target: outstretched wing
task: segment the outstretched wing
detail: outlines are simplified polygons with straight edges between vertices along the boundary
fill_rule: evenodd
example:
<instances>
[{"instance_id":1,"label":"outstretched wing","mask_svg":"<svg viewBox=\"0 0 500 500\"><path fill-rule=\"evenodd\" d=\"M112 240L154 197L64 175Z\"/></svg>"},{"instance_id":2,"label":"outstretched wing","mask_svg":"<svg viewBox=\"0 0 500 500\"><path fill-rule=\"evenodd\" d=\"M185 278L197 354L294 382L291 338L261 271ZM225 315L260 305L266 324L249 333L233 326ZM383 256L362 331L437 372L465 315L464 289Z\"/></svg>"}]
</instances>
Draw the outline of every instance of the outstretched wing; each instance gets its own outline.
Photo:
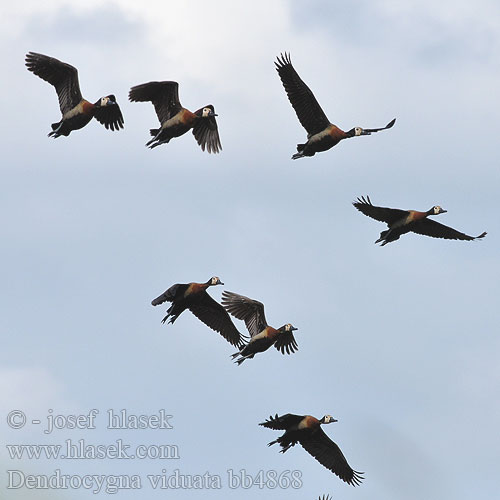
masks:
<instances>
[{"instance_id":1,"label":"outstretched wing","mask_svg":"<svg viewBox=\"0 0 500 500\"><path fill-rule=\"evenodd\" d=\"M295 352L298 350L298 346L294 337L293 333L291 332L283 332L278 335L277 339L274 344L274 347L283 354L290 354Z\"/></svg>"},{"instance_id":2,"label":"outstretched wing","mask_svg":"<svg viewBox=\"0 0 500 500\"><path fill-rule=\"evenodd\" d=\"M224 291L222 294L222 304L229 313L240 320L244 320L251 337L253 337L259 333L267 327L267 323L264 312L264 305L260 302L232 292Z\"/></svg>"},{"instance_id":3,"label":"outstretched wing","mask_svg":"<svg viewBox=\"0 0 500 500\"><path fill-rule=\"evenodd\" d=\"M213 115L209 117L200 119L197 120L192 132L198 144L199 144L203 151L207 150L208 153L219 153L222 149L220 141L216 119ZM213 105L207 105L206 108L210 108L214 113L214 109Z\"/></svg>"},{"instance_id":4,"label":"outstretched wing","mask_svg":"<svg viewBox=\"0 0 500 500\"><path fill-rule=\"evenodd\" d=\"M320 132L331 124L316 99L313 93L300 77L292 65L290 55L285 53L278 57L275 65L291 104L294 109L301 124L306 130L310 136Z\"/></svg>"},{"instance_id":5,"label":"outstretched wing","mask_svg":"<svg viewBox=\"0 0 500 500\"><path fill-rule=\"evenodd\" d=\"M264 422L258 424L271 429L278 430L285 430L292 426L297 425L304 419L304 415L286 414L279 417L276 413L275 417L271 416Z\"/></svg>"},{"instance_id":6,"label":"outstretched wing","mask_svg":"<svg viewBox=\"0 0 500 500\"><path fill-rule=\"evenodd\" d=\"M129 100L132 102L151 102L154 106L157 116L161 124L162 124L179 112L182 108L178 95L178 83L173 81L164 81L160 82L150 82L132 87L129 92Z\"/></svg>"},{"instance_id":7,"label":"outstretched wing","mask_svg":"<svg viewBox=\"0 0 500 500\"><path fill-rule=\"evenodd\" d=\"M94 109L94 116L98 122L104 125L106 129L117 130L123 127L124 121L122 113L114 95L105 96L112 102L104 106L96 107Z\"/></svg>"},{"instance_id":8,"label":"outstretched wing","mask_svg":"<svg viewBox=\"0 0 500 500\"><path fill-rule=\"evenodd\" d=\"M478 236L470 236L464 233L458 231L452 228L435 221L431 219L425 218L414 223L411 227L412 231L419 234L437 238L460 240L465 240L469 241L482 238L488 233L484 232Z\"/></svg>"},{"instance_id":9,"label":"outstretched wing","mask_svg":"<svg viewBox=\"0 0 500 500\"><path fill-rule=\"evenodd\" d=\"M202 292L196 296L196 302L189 305L188 308L196 317L210 328L219 333L229 342L240 349L244 344L242 336L233 323L227 311L206 292Z\"/></svg>"},{"instance_id":10,"label":"outstretched wing","mask_svg":"<svg viewBox=\"0 0 500 500\"><path fill-rule=\"evenodd\" d=\"M404 210L382 207L374 206L371 202L369 195L365 197L361 197L355 202L353 202L353 206L365 215L382 222L385 222L390 225L399 220L408 216L409 212Z\"/></svg>"},{"instance_id":11,"label":"outstretched wing","mask_svg":"<svg viewBox=\"0 0 500 500\"><path fill-rule=\"evenodd\" d=\"M369 129L363 129L364 133L370 134L373 133L391 128L395 124L396 118L395 118L389 122L385 127Z\"/></svg>"},{"instance_id":12,"label":"outstretched wing","mask_svg":"<svg viewBox=\"0 0 500 500\"><path fill-rule=\"evenodd\" d=\"M338 445L331 440L320 427L317 431L299 438L299 442L306 451L320 463L335 474L341 479L347 483L354 486L359 485L363 479L362 473L353 470L349 465Z\"/></svg>"},{"instance_id":13,"label":"outstretched wing","mask_svg":"<svg viewBox=\"0 0 500 500\"><path fill-rule=\"evenodd\" d=\"M189 285L189 284L178 284L173 285L159 296L152 300L151 305L156 306L162 304L165 302L171 302L175 299L178 294L183 294Z\"/></svg>"},{"instance_id":14,"label":"outstretched wing","mask_svg":"<svg viewBox=\"0 0 500 500\"><path fill-rule=\"evenodd\" d=\"M63 115L81 102L82 96L79 85L78 76L78 72L76 68L55 58L33 52L29 52L26 56L25 62L28 70L32 72L55 87L58 97L60 110Z\"/></svg>"}]
</instances>

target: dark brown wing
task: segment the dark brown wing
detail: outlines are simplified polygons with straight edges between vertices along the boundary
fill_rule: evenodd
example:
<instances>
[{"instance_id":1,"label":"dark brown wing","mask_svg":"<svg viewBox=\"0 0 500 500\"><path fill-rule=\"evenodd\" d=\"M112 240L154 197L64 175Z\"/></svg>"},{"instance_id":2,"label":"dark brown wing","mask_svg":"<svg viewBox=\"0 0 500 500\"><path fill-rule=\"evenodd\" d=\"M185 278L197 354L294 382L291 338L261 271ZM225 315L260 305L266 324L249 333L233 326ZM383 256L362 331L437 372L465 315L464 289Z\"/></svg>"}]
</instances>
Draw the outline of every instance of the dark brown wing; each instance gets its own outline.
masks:
<instances>
[{"instance_id":1,"label":"dark brown wing","mask_svg":"<svg viewBox=\"0 0 500 500\"><path fill-rule=\"evenodd\" d=\"M117 130L123 127L124 121L122 113L114 95L110 95L106 96L115 104L109 104L102 107L98 107L94 108L94 116L98 122L104 125L106 129Z\"/></svg>"},{"instance_id":2,"label":"dark brown wing","mask_svg":"<svg viewBox=\"0 0 500 500\"><path fill-rule=\"evenodd\" d=\"M328 495L324 495L320 497L319 496L319 500L329 500L332 498Z\"/></svg>"},{"instance_id":3,"label":"dark brown wing","mask_svg":"<svg viewBox=\"0 0 500 500\"><path fill-rule=\"evenodd\" d=\"M229 313L238 319L244 320L251 337L253 337L262 331L268 326L267 323L264 312L264 305L260 302L232 292L224 291L222 294L222 304Z\"/></svg>"},{"instance_id":4,"label":"dark brown wing","mask_svg":"<svg viewBox=\"0 0 500 500\"><path fill-rule=\"evenodd\" d=\"M360 484L363 478L361 473L353 470L349 465L338 445L331 440L320 427L317 431L304 437L300 437L299 441L303 448L320 463L335 474L341 479L347 483L354 486Z\"/></svg>"},{"instance_id":5,"label":"dark brown wing","mask_svg":"<svg viewBox=\"0 0 500 500\"><path fill-rule=\"evenodd\" d=\"M290 55L285 53L278 57L275 65L286 92L289 100L292 105L301 124L306 130L310 136L320 132L330 125L329 121L309 87L304 83L292 65Z\"/></svg>"},{"instance_id":6,"label":"dark brown wing","mask_svg":"<svg viewBox=\"0 0 500 500\"><path fill-rule=\"evenodd\" d=\"M229 342L240 349L243 345L242 336L235 326L226 310L209 295L205 291L196 295L196 301L188 306L189 309L196 317L210 328L218 332Z\"/></svg>"},{"instance_id":7,"label":"dark brown wing","mask_svg":"<svg viewBox=\"0 0 500 500\"><path fill-rule=\"evenodd\" d=\"M58 95L60 110L63 115L81 102L82 96L79 85L77 69L69 64L62 62L57 59L41 54L33 52L29 52L26 56L25 62L28 70L54 86Z\"/></svg>"},{"instance_id":8,"label":"dark brown wing","mask_svg":"<svg viewBox=\"0 0 500 500\"><path fill-rule=\"evenodd\" d=\"M298 350L298 346L294 337L293 333L291 332L283 332L278 335L277 339L274 344L274 347L283 354L290 354L295 352Z\"/></svg>"},{"instance_id":9,"label":"dark brown wing","mask_svg":"<svg viewBox=\"0 0 500 500\"><path fill-rule=\"evenodd\" d=\"M411 231L419 234L437 238L460 240L465 240L469 241L482 238L488 233L484 232L478 236L470 236L464 233L458 231L452 228L430 219L426 218L412 224Z\"/></svg>"},{"instance_id":10,"label":"dark brown wing","mask_svg":"<svg viewBox=\"0 0 500 500\"><path fill-rule=\"evenodd\" d=\"M175 299L178 294L183 294L189 285L190 284L174 284L168 289L159 296L152 300L151 305L156 306L162 304L165 302L171 302Z\"/></svg>"},{"instance_id":11,"label":"dark brown wing","mask_svg":"<svg viewBox=\"0 0 500 500\"><path fill-rule=\"evenodd\" d=\"M359 201L353 202L353 206L365 215L382 222L385 222L390 225L399 220L408 216L410 212L403 210L376 206L372 205L370 198L367 196L358 198Z\"/></svg>"},{"instance_id":12,"label":"dark brown wing","mask_svg":"<svg viewBox=\"0 0 500 500\"><path fill-rule=\"evenodd\" d=\"M161 82L150 82L132 87L129 92L129 100L132 102L150 102L154 105L157 116L161 124L162 124L179 112L182 108L178 95L178 83L173 81L165 81Z\"/></svg>"},{"instance_id":13,"label":"dark brown wing","mask_svg":"<svg viewBox=\"0 0 500 500\"><path fill-rule=\"evenodd\" d=\"M373 133L391 128L395 124L396 118L395 118L389 122L385 127L369 129L364 129L362 130L366 133Z\"/></svg>"},{"instance_id":14,"label":"dark brown wing","mask_svg":"<svg viewBox=\"0 0 500 500\"><path fill-rule=\"evenodd\" d=\"M286 414L279 417L276 413L275 417L270 416L265 422L259 423L259 425L272 429L277 430L286 430L292 426L297 425L304 419L304 415Z\"/></svg>"},{"instance_id":15,"label":"dark brown wing","mask_svg":"<svg viewBox=\"0 0 500 500\"><path fill-rule=\"evenodd\" d=\"M207 150L208 153L219 153L222 149L220 141L216 119L213 115L209 117L198 119L196 122L192 132L198 144L199 144L203 151ZM210 108L214 113L214 108L211 104L204 107Z\"/></svg>"}]
</instances>

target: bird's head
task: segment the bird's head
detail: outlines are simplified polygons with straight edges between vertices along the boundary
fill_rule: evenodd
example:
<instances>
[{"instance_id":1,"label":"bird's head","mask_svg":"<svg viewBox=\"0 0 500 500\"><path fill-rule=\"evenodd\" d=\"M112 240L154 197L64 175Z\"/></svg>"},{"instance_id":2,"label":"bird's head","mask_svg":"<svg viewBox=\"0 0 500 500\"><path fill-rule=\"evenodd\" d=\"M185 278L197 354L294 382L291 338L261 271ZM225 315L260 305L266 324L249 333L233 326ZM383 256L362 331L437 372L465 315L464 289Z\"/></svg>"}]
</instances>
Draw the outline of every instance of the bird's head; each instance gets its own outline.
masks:
<instances>
[{"instance_id":1,"label":"bird's head","mask_svg":"<svg viewBox=\"0 0 500 500\"><path fill-rule=\"evenodd\" d=\"M339 421L338 420L334 418L330 415L325 415L320 421L321 424L327 424L335 422Z\"/></svg>"},{"instance_id":2,"label":"bird's head","mask_svg":"<svg viewBox=\"0 0 500 500\"><path fill-rule=\"evenodd\" d=\"M443 209L439 206L434 206L429 210L429 214L432 215L438 215L442 213L446 213L447 211Z\"/></svg>"},{"instance_id":3,"label":"bird's head","mask_svg":"<svg viewBox=\"0 0 500 500\"><path fill-rule=\"evenodd\" d=\"M222 285L224 285L223 281L222 283L219 277L213 276L209 281L209 286Z\"/></svg>"},{"instance_id":4,"label":"bird's head","mask_svg":"<svg viewBox=\"0 0 500 500\"><path fill-rule=\"evenodd\" d=\"M195 112L196 115L202 118L207 118L214 117L218 116L215 112L213 105L208 105L200 109Z\"/></svg>"},{"instance_id":5,"label":"bird's head","mask_svg":"<svg viewBox=\"0 0 500 500\"><path fill-rule=\"evenodd\" d=\"M103 107L115 105L117 104L116 99L114 95L110 95L102 97L95 103L95 106L99 107Z\"/></svg>"},{"instance_id":6,"label":"bird's head","mask_svg":"<svg viewBox=\"0 0 500 500\"><path fill-rule=\"evenodd\" d=\"M371 132L364 129L360 127L354 127L345 134L349 137L352 137L364 135L371 135Z\"/></svg>"},{"instance_id":7,"label":"bird's head","mask_svg":"<svg viewBox=\"0 0 500 500\"><path fill-rule=\"evenodd\" d=\"M279 330L283 332L291 332L296 330L298 329L291 324L289 323L281 327Z\"/></svg>"}]
</instances>

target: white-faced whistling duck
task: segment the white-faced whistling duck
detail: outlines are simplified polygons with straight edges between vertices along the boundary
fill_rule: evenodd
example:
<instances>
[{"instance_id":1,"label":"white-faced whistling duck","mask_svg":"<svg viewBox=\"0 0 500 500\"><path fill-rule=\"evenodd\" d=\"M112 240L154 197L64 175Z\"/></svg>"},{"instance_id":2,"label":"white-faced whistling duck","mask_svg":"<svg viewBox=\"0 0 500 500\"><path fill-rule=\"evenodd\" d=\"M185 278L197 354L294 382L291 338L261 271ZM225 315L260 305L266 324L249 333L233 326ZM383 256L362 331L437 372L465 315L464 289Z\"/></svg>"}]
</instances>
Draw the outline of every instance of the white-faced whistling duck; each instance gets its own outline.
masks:
<instances>
[{"instance_id":1,"label":"white-faced whistling duck","mask_svg":"<svg viewBox=\"0 0 500 500\"><path fill-rule=\"evenodd\" d=\"M150 133L153 139L146 143L151 149L165 143L169 142L172 138L181 136L191 129L196 140L203 150L209 153L218 153L222 148L219 137L215 111L213 105L207 105L193 113L181 106L178 94L178 83L173 81L165 81L161 82L151 82L132 87L129 93L129 100L133 102L152 102L161 125L158 129L150 129Z\"/></svg>"},{"instance_id":2,"label":"white-faced whistling duck","mask_svg":"<svg viewBox=\"0 0 500 500\"><path fill-rule=\"evenodd\" d=\"M291 62L290 55L285 53L278 57L275 65L291 104L301 124L307 132L307 143L297 145L297 153L293 155L292 160L308 156L313 156L317 153L328 150L344 139L357 136L365 135L391 128L397 119L394 119L383 128L367 129L357 127L345 132L330 122L309 88L298 75Z\"/></svg>"},{"instance_id":3,"label":"white-faced whistling duck","mask_svg":"<svg viewBox=\"0 0 500 500\"><path fill-rule=\"evenodd\" d=\"M465 234L428 218L430 216L437 215L448 212L439 206L435 206L425 212L410 210L405 210L374 206L371 202L369 196L360 198L352 204L364 214L376 220L387 223L389 229L380 233L380 237L374 243L382 242L382 246L399 239L401 235L410 232L432 237L438 238L470 241L483 238L487 233L485 232L475 237Z\"/></svg>"},{"instance_id":4,"label":"white-faced whistling duck","mask_svg":"<svg viewBox=\"0 0 500 500\"><path fill-rule=\"evenodd\" d=\"M300 443L303 448L321 464L347 483L354 486L359 485L363 479L362 472L355 471L351 468L337 444L332 441L324 432L321 428L321 424L326 424L338 421L329 415L325 415L321 420L309 415L302 415L288 414L281 416L276 415L273 419L272 415L268 420L259 424L265 427L276 430L285 430L286 432L277 439L269 443L268 446L278 443L281 447L280 453L285 452L297 443Z\"/></svg>"},{"instance_id":5,"label":"white-faced whistling duck","mask_svg":"<svg viewBox=\"0 0 500 500\"><path fill-rule=\"evenodd\" d=\"M151 302L154 307L167 301L172 303L162 321L163 324L170 318L169 323L174 323L175 321L184 310L188 309L200 320L213 330L218 332L229 342L240 349L243 345L243 337L233 323L229 315L224 308L211 297L206 291L208 287L216 285L224 285L218 277L213 277L205 283L197 283L175 284Z\"/></svg>"},{"instance_id":6,"label":"white-faced whistling duck","mask_svg":"<svg viewBox=\"0 0 500 500\"><path fill-rule=\"evenodd\" d=\"M230 314L239 319L245 321L246 326L251 336L250 341L236 353L232 354L233 359L238 357L235 362L239 365L246 359L252 359L256 353L263 352L273 345L283 354L288 354L293 353L299 348L293 335L293 331L298 329L287 323L278 329L276 329L268 325L264 313L264 305L260 302L232 292L224 291L222 295L222 304Z\"/></svg>"},{"instance_id":7,"label":"white-faced whistling duck","mask_svg":"<svg viewBox=\"0 0 500 500\"><path fill-rule=\"evenodd\" d=\"M54 86L58 96L62 118L59 122L51 124L52 131L47 135L51 137L68 136L72 131L83 128L94 118L104 125L106 129L117 130L123 127L124 122L122 114L114 95L109 95L101 98L93 104L83 98L79 87L78 72L76 68L59 60L39 53L29 52L26 56L26 65L28 70Z\"/></svg>"}]
</instances>

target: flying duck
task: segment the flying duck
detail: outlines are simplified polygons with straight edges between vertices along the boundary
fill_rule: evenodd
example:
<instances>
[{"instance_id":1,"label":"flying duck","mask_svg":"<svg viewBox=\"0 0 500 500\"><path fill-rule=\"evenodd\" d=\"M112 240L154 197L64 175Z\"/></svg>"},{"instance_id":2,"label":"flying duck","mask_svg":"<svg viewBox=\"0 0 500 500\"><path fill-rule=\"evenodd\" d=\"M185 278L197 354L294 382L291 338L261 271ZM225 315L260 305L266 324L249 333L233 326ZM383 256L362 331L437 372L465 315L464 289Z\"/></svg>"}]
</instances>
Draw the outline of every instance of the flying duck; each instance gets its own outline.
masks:
<instances>
[{"instance_id":1,"label":"flying duck","mask_svg":"<svg viewBox=\"0 0 500 500\"><path fill-rule=\"evenodd\" d=\"M284 453L291 447L298 443L312 456L321 464L347 483L353 486L359 485L363 479L362 472L357 472L351 468L337 444L330 439L321 428L321 425L338 421L331 416L326 415L319 420L313 416L307 415L286 414L281 416L276 415L273 419L272 415L268 420L259 424L259 425L276 430L285 430L284 434L268 444L268 446L278 443L281 447L280 453Z\"/></svg>"},{"instance_id":2,"label":"flying duck","mask_svg":"<svg viewBox=\"0 0 500 500\"><path fill-rule=\"evenodd\" d=\"M256 353L263 352L270 348L272 345L283 354L290 354L295 352L299 348L292 332L298 329L288 323L277 329L268 325L264 313L264 305L260 302L232 292L227 291L223 291L222 298L222 304L229 313L238 319L245 321L246 326L251 336L249 342L240 349L240 351L233 354L232 358L238 358L234 361L239 365L246 359L252 359Z\"/></svg>"},{"instance_id":3,"label":"flying duck","mask_svg":"<svg viewBox=\"0 0 500 500\"><path fill-rule=\"evenodd\" d=\"M32 72L55 87L62 116L61 121L51 124L52 131L47 136L56 138L62 135L67 136L73 131L84 127L94 118L108 129L115 130L123 128L124 120L120 108L117 103L115 96L111 94L101 98L93 104L83 98L79 87L78 72L76 68L55 58L29 51L25 60L28 70Z\"/></svg>"},{"instance_id":4,"label":"flying duck","mask_svg":"<svg viewBox=\"0 0 500 500\"><path fill-rule=\"evenodd\" d=\"M182 106L179 100L178 91L178 83L173 81L163 81L161 82L151 82L135 86L130 89L129 98L130 102L152 102L161 125L161 128L150 129L150 133L153 138L145 144L151 149L168 142L173 138L181 136L191 129L196 140L203 150L209 153L218 153L222 148L219 137L214 106L210 104L203 107L193 113Z\"/></svg>"},{"instance_id":5,"label":"flying duck","mask_svg":"<svg viewBox=\"0 0 500 500\"><path fill-rule=\"evenodd\" d=\"M469 241L482 238L488 233L484 232L478 236L470 236L428 218L430 216L437 215L448 212L439 206L435 206L425 212L410 210L405 210L374 206L371 202L369 196L359 198L353 203L354 207L364 214L376 220L387 223L389 229L380 233L380 237L374 243L382 242L382 246L399 239L401 235L410 232L432 237L439 238Z\"/></svg>"},{"instance_id":6,"label":"flying duck","mask_svg":"<svg viewBox=\"0 0 500 500\"><path fill-rule=\"evenodd\" d=\"M345 132L329 121L310 89L302 80L292 65L290 55L285 53L278 57L275 63L277 71L280 77L290 102L301 124L307 132L307 143L297 145L297 153L293 155L292 159L314 156L316 153L328 150L344 139L357 136L366 135L390 128L395 124L396 118L389 122L385 127L372 129L364 129L360 127L355 127Z\"/></svg>"},{"instance_id":7,"label":"flying duck","mask_svg":"<svg viewBox=\"0 0 500 500\"><path fill-rule=\"evenodd\" d=\"M233 323L229 315L224 308L211 297L207 292L208 287L223 284L218 277L213 277L205 283L174 284L163 293L151 302L154 307L168 301L172 303L162 321L164 324L169 318L169 323L174 323L179 316L184 310L188 309L200 320L213 330L218 332L230 343L240 349L243 345L243 341L242 336Z\"/></svg>"}]
</instances>

